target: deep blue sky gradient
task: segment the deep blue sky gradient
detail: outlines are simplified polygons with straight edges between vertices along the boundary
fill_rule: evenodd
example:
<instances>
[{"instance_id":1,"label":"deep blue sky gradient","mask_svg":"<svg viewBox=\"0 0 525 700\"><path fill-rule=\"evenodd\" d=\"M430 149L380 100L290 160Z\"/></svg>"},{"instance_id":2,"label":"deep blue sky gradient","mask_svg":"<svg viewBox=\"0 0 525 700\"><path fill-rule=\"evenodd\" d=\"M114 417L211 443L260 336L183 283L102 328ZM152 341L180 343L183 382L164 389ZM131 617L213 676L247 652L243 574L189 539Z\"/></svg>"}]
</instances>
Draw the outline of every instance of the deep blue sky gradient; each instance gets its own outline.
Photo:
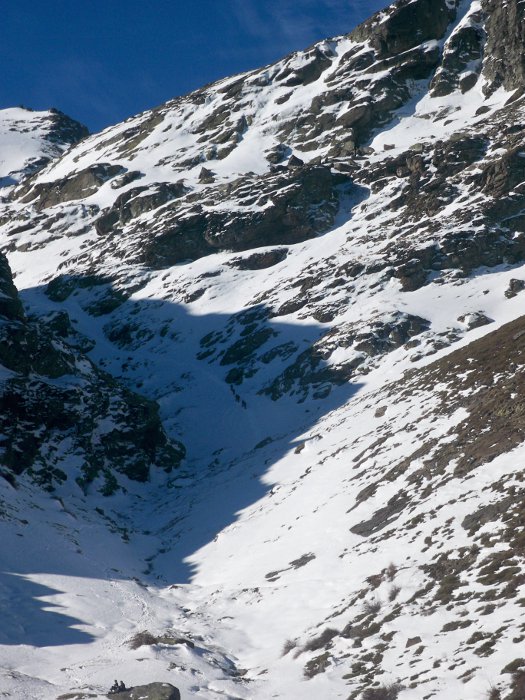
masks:
<instances>
[{"instance_id":1,"label":"deep blue sky gradient","mask_svg":"<svg viewBox=\"0 0 525 700\"><path fill-rule=\"evenodd\" d=\"M36 109L56 107L82 122L94 131L222 77L261 66L323 38L346 33L377 10L389 4L386 0L6 0L0 2L0 108L22 105Z\"/></svg>"}]
</instances>

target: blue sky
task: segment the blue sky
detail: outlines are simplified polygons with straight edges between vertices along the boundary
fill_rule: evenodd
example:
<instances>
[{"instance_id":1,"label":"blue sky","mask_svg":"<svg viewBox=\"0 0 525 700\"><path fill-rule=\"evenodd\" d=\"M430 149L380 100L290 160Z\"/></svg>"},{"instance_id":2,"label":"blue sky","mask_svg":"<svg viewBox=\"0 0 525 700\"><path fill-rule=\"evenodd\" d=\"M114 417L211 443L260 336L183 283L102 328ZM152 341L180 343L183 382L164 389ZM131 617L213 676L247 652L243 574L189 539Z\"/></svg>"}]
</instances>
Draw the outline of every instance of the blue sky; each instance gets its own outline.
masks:
<instances>
[{"instance_id":1,"label":"blue sky","mask_svg":"<svg viewBox=\"0 0 525 700\"><path fill-rule=\"evenodd\" d=\"M94 131L224 76L254 68L275 60L293 50L303 48L319 39L347 32L375 11L389 4L386 0L47 0L4 0L0 5L0 108L22 104L37 109L56 107L84 123Z\"/></svg>"}]
</instances>

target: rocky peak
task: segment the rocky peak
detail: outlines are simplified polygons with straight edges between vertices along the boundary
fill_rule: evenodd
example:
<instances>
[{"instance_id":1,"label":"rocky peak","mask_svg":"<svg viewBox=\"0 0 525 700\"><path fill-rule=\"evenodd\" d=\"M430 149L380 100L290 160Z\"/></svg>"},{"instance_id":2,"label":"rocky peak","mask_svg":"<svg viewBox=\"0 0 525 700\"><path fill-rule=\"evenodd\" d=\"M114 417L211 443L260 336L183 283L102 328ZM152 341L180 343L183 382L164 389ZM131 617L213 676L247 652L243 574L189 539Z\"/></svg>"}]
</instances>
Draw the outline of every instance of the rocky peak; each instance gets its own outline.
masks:
<instances>
[{"instance_id":1,"label":"rocky peak","mask_svg":"<svg viewBox=\"0 0 525 700\"><path fill-rule=\"evenodd\" d=\"M16 108L0 110L0 188L15 184L25 177L36 172L55 159L71 146L76 144L89 134L87 128L58 110L53 108L47 111L36 111L21 107Z\"/></svg>"}]
</instances>

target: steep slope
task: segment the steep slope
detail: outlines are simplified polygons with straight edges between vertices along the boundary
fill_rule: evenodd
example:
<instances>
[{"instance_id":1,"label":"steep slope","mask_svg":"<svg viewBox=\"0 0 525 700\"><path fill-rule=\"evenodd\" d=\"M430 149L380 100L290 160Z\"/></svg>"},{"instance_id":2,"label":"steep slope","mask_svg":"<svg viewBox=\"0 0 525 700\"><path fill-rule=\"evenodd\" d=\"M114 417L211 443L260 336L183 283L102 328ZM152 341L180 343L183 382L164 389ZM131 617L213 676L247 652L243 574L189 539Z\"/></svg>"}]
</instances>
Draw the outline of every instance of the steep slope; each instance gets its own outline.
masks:
<instances>
[{"instance_id":1,"label":"steep slope","mask_svg":"<svg viewBox=\"0 0 525 700\"><path fill-rule=\"evenodd\" d=\"M422 699L519 699L524 675L522 496L523 423L525 200L524 4L518 0L400 0L349 34L328 40L265 68L213 84L88 138L10 190L1 207L0 245L7 253L25 306L41 319L71 318L76 332L89 340L89 372L96 384L114 379L158 402L166 431L188 447L183 466L171 474L152 469L148 484L125 483L113 496L85 495L72 479L59 515L23 474L16 495L5 481L5 541L16 542L25 519L32 532L44 531L66 554L46 561L31 543L21 565L10 552L4 570L52 590L46 600L66 607L69 633L21 647L16 615L5 640L4 682L15 698L18 687L45 698L73 689L99 696L118 674L134 685L161 679L179 686L187 697ZM96 605L81 601L84 595L113 602ZM72 468L74 448L66 448L62 459ZM79 625L89 639L69 636ZM105 407L95 390L90 405Z\"/></svg>"}]
</instances>

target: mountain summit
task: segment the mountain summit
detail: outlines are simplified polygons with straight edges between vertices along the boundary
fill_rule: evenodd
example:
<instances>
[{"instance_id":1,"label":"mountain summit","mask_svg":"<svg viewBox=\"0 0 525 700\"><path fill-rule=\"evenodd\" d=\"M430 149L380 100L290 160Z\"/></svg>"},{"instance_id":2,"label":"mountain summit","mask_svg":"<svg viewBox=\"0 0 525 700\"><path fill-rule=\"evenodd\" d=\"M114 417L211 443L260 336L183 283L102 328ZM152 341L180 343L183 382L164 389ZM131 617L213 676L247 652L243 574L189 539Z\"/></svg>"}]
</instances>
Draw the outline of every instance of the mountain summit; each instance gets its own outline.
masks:
<instances>
[{"instance_id":1,"label":"mountain summit","mask_svg":"<svg viewBox=\"0 0 525 700\"><path fill-rule=\"evenodd\" d=\"M519 700L525 689L524 557L525 325L525 8L524 0L399 0L353 30L254 71L217 82L95 134L57 113L0 112L0 144L12 143L0 183L0 330L2 463L0 467L3 556L0 595L6 611L1 637L0 688L15 698L104 697L116 675L130 686L177 685L183 698L402 700Z\"/></svg>"}]
</instances>

